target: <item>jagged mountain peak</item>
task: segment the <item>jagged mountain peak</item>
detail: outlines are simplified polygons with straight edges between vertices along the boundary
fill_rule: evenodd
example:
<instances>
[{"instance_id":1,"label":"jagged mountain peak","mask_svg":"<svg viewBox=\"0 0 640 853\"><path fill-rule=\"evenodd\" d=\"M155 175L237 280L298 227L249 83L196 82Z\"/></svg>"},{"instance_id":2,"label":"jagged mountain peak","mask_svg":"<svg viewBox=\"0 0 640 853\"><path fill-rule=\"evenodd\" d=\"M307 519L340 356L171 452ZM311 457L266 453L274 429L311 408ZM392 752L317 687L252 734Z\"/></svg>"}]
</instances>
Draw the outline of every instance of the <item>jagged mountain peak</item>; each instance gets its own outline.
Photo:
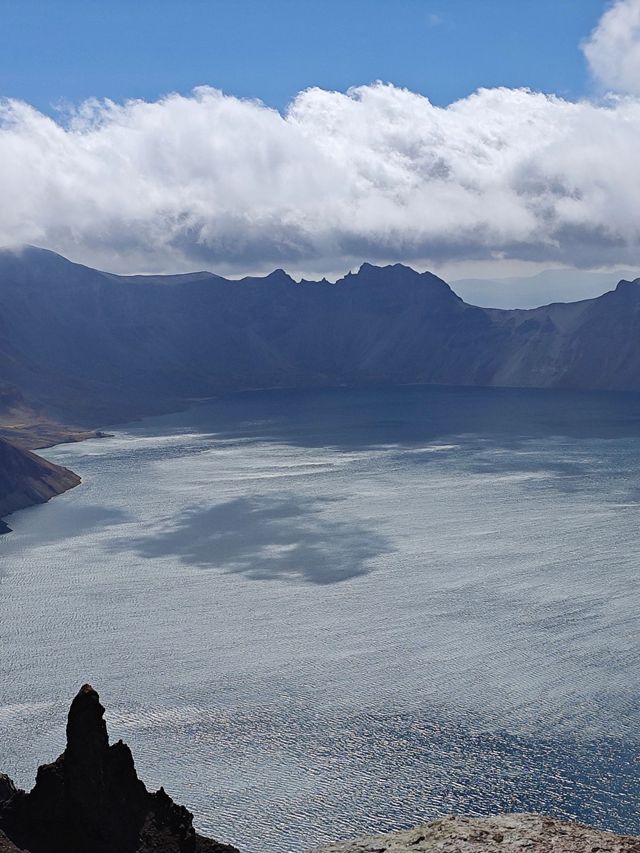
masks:
<instances>
[{"instance_id":1,"label":"jagged mountain peak","mask_svg":"<svg viewBox=\"0 0 640 853\"><path fill-rule=\"evenodd\" d=\"M276 268L264 278L267 280L274 281L285 281L288 283L294 283L294 279L282 268Z\"/></svg>"},{"instance_id":2,"label":"jagged mountain peak","mask_svg":"<svg viewBox=\"0 0 640 853\"><path fill-rule=\"evenodd\" d=\"M109 744L107 730L104 715L105 710L100 702L98 693L90 684L84 684L73 700L69 711L66 730L67 742L67 751L79 753L87 751L96 756L105 750Z\"/></svg>"},{"instance_id":3,"label":"jagged mountain peak","mask_svg":"<svg viewBox=\"0 0 640 853\"><path fill-rule=\"evenodd\" d=\"M0 802L0 844L6 838L13 846L7 849L35 853L238 853L236 848L199 836L192 827L193 816L185 807L175 804L163 789L151 794L138 778L130 748L120 740L110 746L102 705L97 692L86 683L73 700L68 716L66 749L55 762L38 768L35 787L28 793L16 789L7 777L3 777Z\"/></svg>"},{"instance_id":4,"label":"jagged mountain peak","mask_svg":"<svg viewBox=\"0 0 640 853\"><path fill-rule=\"evenodd\" d=\"M393 271L398 272L405 272L414 275L418 275L420 274L409 265L398 262L391 264L375 264L365 261L360 266L356 274L363 273L372 273Z\"/></svg>"},{"instance_id":5,"label":"jagged mountain peak","mask_svg":"<svg viewBox=\"0 0 640 853\"><path fill-rule=\"evenodd\" d=\"M417 287L422 291L426 284L428 291L432 294L462 302L459 298L445 281L429 271L420 272L405 264L398 263L380 266L364 262L355 273L350 272L336 282L337 285L347 284L349 287L358 286L368 290L375 289L381 292L386 291L399 291L404 294L406 289Z\"/></svg>"},{"instance_id":6,"label":"jagged mountain peak","mask_svg":"<svg viewBox=\"0 0 640 853\"><path fill-rule=\"evenodd\" d=\"M631 288L636 289L640 294L640 288L637 286L640 285L640 278L635 278L637 279L631 280L623 279L619 281L615 289L615 292L619 292Z\"/></svg>"}]
</instances>

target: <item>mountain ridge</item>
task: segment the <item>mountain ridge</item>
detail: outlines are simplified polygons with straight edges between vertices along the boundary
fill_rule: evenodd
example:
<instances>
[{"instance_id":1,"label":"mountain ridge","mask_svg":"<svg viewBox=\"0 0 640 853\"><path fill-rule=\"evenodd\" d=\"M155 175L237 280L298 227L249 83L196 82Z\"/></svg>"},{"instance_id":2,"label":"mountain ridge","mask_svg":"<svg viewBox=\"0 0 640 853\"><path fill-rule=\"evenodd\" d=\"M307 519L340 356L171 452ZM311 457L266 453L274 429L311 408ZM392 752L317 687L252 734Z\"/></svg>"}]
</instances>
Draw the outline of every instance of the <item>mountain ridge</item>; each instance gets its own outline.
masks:
<instances>
[{"instance_id":1,"label":"mountain ridge","mask_svg":"<svg viewBox=\"0 0 640 853\"><path fill-rule=\"evenodd\" d=\"M31 405L43 407L53 419L91 427L185 407L191 400L249 388L357 386L372 384L429 384L621 390L640 391L640 289L635 282L621 281L615 289L593 299L522 309L483 308L465 303L443 279L399 263L381 267L366 263L334 282L294 280L283 270L233 281L205 271L175 275L115 275L72 262L48 250L29 247L19 251L0 251L0 388L16 388Z\"/></svg>"}]
</instances>

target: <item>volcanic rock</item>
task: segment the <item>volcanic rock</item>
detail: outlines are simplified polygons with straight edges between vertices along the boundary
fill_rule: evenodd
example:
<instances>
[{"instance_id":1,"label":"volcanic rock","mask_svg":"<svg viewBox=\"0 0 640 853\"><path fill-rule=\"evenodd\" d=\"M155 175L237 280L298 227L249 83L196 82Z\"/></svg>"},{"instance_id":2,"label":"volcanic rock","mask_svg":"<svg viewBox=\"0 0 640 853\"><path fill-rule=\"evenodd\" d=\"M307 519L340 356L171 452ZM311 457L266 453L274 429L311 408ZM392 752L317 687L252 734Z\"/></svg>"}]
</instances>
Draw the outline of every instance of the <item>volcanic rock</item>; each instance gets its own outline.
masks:
<instances>
[{"instance_id":1,"label":"volcanic rock","mask_svg":"<svg viewBox=\"0 0 640 853\"><path fill-rule=\"evenodd\" d=\"M6 776L0 777L0 853L13 853L17 850L32 853L238 853L236 848L199 836L192 826L193 815L184 807L176 804L163 789L151 794L137 776L130 748L121 741L110 745L99 696L90 685L84 685L73 701L68 716L66 749L56 761L38 768L35 787L29 793L17 790Z\"/></svg>"}]
</instances>

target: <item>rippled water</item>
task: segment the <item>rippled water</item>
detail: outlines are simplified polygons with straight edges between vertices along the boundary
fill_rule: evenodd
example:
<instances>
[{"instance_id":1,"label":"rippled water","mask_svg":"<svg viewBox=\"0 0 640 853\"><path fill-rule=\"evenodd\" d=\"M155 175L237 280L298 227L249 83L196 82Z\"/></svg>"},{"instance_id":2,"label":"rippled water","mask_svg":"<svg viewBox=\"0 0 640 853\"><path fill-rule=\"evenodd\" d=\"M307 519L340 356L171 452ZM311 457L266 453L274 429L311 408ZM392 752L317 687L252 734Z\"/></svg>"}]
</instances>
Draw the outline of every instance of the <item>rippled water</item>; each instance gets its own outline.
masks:
<instances>
[{"instance_id":1,"label":"rippled water","mask_svg":"<svg viewBox=\"0 0 640 853\"><path fill-rule=\"evenodd\" d=\"M506 809L542 810L640 834L638 607L640 600L640 398L612 395L409 388L392 390L253 393L212 402L181 414L119 428L112 439L54 448L46 456L81 473L84 485L48 504L12 516L13 534L0 538L0 768L30 786L37 763L61 752L68 701L85 680L94 683L106 704L111 735L131 743L142 778L190 806L202 831L233 841L247 853L298 853L323 840L403 826L452 810L478 814Z\"/></svg>"}]
</instances>

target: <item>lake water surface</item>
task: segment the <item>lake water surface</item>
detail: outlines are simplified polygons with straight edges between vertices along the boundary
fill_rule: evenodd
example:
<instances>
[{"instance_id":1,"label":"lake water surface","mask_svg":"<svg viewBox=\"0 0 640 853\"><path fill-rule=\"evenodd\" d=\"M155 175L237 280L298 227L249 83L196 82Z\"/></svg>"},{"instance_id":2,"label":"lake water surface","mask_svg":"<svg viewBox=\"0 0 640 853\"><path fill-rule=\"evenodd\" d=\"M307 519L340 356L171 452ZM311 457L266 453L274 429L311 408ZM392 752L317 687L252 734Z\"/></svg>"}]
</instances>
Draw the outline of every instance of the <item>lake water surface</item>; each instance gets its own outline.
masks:
<instances>
[{"instance_id":1,"label":"lake water surface","mask_svg":"<svg viewBox=\"0 0 640 853\"><path fill-rule=\"evenodd\" d=\"M30 787L37 764L62 751L67 704L83 682L92 682L106 705L111 737L130 743L142 778L192 808L199 830L234 842L245 853L300 853L320 841L405 826L450 811L480 814L502 810L540 810L640 835L640 631L640 398L606 394L431 388L245 393L118 429L113 438L48 449L46 456L81 473L83 485L48 504L12 515L13 534L0 538L0 769Z\"/></svg>"}]
</instances>

